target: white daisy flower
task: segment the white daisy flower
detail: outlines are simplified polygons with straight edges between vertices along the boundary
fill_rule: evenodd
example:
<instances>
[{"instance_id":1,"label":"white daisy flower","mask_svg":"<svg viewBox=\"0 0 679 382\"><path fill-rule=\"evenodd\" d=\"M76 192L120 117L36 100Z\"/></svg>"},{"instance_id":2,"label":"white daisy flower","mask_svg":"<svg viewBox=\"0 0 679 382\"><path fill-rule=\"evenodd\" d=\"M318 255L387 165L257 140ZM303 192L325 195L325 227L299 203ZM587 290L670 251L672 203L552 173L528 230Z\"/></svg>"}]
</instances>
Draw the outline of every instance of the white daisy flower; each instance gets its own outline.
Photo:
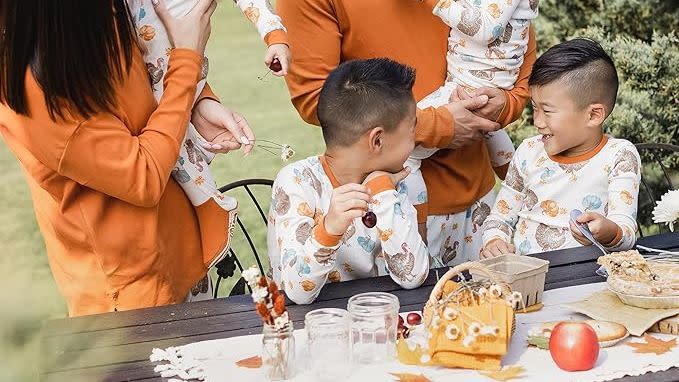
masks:
<instances>
[{"instance_id":1,"label":"white daisy flower","mask_svg":"<svg viewBox=\"0 0 679 382\"><path fill-rule=\"evenodd\" d=\"M480 323L476 322L472 322L468 327L468 329L469 333L473 336L476 336L480 334L482 326Z\"/></svg>"},{"instance_id":2,"label":"white daisy flower","mask_svg":"<svg viewBox=\"0 0 679 382\"><path fill-rule=\"evenodd\" d=\"M281 157L282 161L286 162L294 156L295 152L291 147L290 145L284 144L281 148Z\"/></svg>"},{"instance_id":3,"label":"white daisy flower","mask_svg":"<svg viewBox=\"0 0 679 382\"><path fill-rule=\"evenodd\" d=\"M490 291L491 295L497 298L499 298L502 294L502 290L500 286L496 284L494 284L490 287Z\"/></svg>"},{"instance_id":4,"label":"white daisy flower","mask_svg":"<svg viewBox=\"0 0 679 382\"><path fill-rule=\"evenodd\" d=\"M268 289L267 288L257 287L258 288L253 288L252 294L252 298L255 303L259 302L267 297L268 293Z\"/></svg>"},{"instance_id":5,"label":"white daisy flower","mask_svg":"<svg viewBox=\"0 0 679 382\"><path fill-rule=\"evenodd\" d=\"M653 221L656 223L664 223L668 224L671 231L673 232L674 222L679 219L679 190L670 190L661 197L660 201L657 202L653 212Z\"/></svg>"},{"instance_id":6,"label":"white daisy flower","mask_svg":"<svg viewBox=\"0 0 679 382\"><path fill-rule=\"evenodd\" d=\"M259 269L256 267L252 267L247 269L242 272L242 276L246 281L247 283L251 285L254 283L256 283L260 275Z\"/></svg>"},{"instance_id":7,"label":"white daisy flower","mask_svg":"<svg viewBox=\"0 0 679 382\"><path fill-rule=\"evenodd\" d=\"M456 309L450 307L446 307L443 312L443 315L446 320L453 320L457 317L458 313Z\"/></svg>"},{"instance_id":8,"label":"white daisy flower","mask_svg":"<svg viewBox=\"0 0 679 382\"><path fill-rule=\"evenodd\" d=\"M460 331L457 325L453 324L450 324L446 326L445 334L447 338L451 340L455 340L459 337L460 333Z\"/></svg>"}]
</instances>

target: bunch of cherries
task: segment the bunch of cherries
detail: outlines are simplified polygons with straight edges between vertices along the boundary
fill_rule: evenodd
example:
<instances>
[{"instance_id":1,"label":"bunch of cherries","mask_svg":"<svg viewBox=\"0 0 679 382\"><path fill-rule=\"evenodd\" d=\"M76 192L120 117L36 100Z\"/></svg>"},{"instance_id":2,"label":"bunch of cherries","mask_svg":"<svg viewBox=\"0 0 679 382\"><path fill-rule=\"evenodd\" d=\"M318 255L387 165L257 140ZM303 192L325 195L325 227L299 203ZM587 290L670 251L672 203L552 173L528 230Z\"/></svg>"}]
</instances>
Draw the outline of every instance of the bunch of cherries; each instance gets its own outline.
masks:
<instances>
[{"instance_id":1,"label":"bunch of cherries","mask_svg":"<svg viewBox=\"0 0 679 382\"><path fill-rule=\"evenodd\" d=\"M403 317L399 314L398 324L397 331L397 338L408 338L412 326L419 325L422 321L422 315L416 312L410 312L406 317L406 319L404 323ZM410 327L406 326L405 322L410 326Z\"/></svg>"}]
</instances>

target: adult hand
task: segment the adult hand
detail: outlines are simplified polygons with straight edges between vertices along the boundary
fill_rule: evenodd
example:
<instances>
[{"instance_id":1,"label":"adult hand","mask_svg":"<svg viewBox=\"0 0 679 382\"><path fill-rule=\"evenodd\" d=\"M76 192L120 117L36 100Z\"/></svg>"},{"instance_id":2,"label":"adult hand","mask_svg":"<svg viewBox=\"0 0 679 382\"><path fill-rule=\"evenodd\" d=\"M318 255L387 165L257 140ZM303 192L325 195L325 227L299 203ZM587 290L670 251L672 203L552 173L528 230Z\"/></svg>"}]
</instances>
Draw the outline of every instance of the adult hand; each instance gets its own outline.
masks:
<instances>
[{"instance_id":1,"label":"adult hand","mask_svg":"<svg viewBox=\"0 0 679 382\"><path fill-rule=\"evenodd\" d=\"M244 117L238 113L231 110L220 103L211 99L207 98L202 100L194 107L191 120L197 130L209 143L203 146L206 149L214 153L224 153L241 148L241 144L244 145L244 152L246 155L250 153L254 145L255 137L253 132Z\"/></svg>"},{"instance_id":2,"label":"adult hand","mask_svg":"<svg viewBox=\"0 0 679 382\"><path fill-rule=\"evenodd\" d=\"M284 76L288 74L288 70L290 66L292 59L292 55L289 48L287 44L271 44L267 49L265 57L265 64L268 69L274 59L274 58L278 58L282 68L280 71L273 71L273 74L277 76Z\"/></svg>"},{"instance_id":3,"label":"adult hand","mask_svg":"<svg viewBox=\"0 0 679 382\"><path fill-rule=\"evenodd\" d=\"M594 212L587 212L579 216L576 220L580 223L586 223L594 238L603 245L614 244L616 243L611 243L616 237L618 229L618 225L614 222L608 219L602 215ZM571 222L570 227L572 235L577 242L585 246L593 244L583 235L582 235L575 224Z\"/></svg>"},{"instance_id":4,"label":"adult hand","mask_svg":"<svg viewBox=\"0 0 679 382\"><path fill-rule=\"evenodd\" d=\"M211 32L211 26L210 19L217 5L216 0L198 0L191 11L183 17L175 18L169 12L166 5L166 0L152 0L154 8L158 16L165 27L172 46L175 48L181 48L190 49L196 51L199 55L203 56L207 42Z\"/></svg>"},{"instance_id":5,"label":"adult hand","mask_svg":"<svg viewBox=\"0 0 679 382\"><path fill-rule=\"evenodd\" d=\"M455 149L466 146L473 142L483 138L483 133L499 130L502 127L498 123L474 114L473 111L480 109L487 105L489 98L485 95L480 96L449 103L445 106L453 116L454 120L454 137L448 148Z\"/></svg>"},{"instance_id":6,"label":"adult hand","mask_svg":"<svg viewBox=\"0 0 679 382\"><path fill-rule=\"evenodd\" d=\"M483 259L490 258L498 256L505 254L510 254L515 253L515 245L508 243L503 240L499 238L495 238L488 242L482 249L480 253L480 258Z\"/></svg>"},{"instance_id":7,"label":"adult hand","mask_svg":"<svg viewBox=\"0 0 679 382\"><path fill-rule=\"evenodd\" d=\"M474 114L492 121L497 121L505 105L506 100L506 96L504 91L500 89L491 87L482 87L472 91L469 94L463 87L458 86L451 97L451 99L457 99L461 100L470 99L484 95L488 96L488 102L483 106L473 111Z\"/></svg>"},{"instance_id":8,"label":"adult hand","mask_svg":"<svg viewBox=\"0 0 679 382\"><path fill-rule=\"evenodd\" d=\"M338 236L344 234L354 219L361 217L365 214L371 196L367 188L363 185L353 183L349 183L336 188L333 191L327 214L324 217L324 225L327 232L332 235Z\"/></svg>"}]
</instances>

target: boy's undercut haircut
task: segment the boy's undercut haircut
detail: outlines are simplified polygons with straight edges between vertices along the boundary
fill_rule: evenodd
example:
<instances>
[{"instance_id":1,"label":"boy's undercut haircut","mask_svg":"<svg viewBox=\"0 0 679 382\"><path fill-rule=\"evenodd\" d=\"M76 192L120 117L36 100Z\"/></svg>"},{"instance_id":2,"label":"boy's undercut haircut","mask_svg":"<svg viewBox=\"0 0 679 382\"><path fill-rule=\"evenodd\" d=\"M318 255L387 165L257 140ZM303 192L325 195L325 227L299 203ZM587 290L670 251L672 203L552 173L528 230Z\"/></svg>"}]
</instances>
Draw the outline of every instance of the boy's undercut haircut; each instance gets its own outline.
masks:
<instances>
[{"instance_id":1,"label":"boy's undercut haircut","mask_svg":"<svg viewBox=\"0 0 679 382\"><path fill-rule=\"evenodd\" d=\"M386 58L375 58L364 60L352 60L343 63L329 74L321 91L318 103L317 113L326 146L348 146L353 144L366 132L373 128L380 126L389 131L395 129L406 117L414 102L412 90L415 79L415 69Z\"/></svg>"},{"instance_id":2,"label":"boy's undercut haircut","mask_svg":"<svg viewBox=\"0 0 679 382\"><path fill-rule=\"evenodd\" d=\"M577 38L556 45L550 48L535 61L529 81L529 86L543 86L558 81L567 86L574 101L581 108L593 103L603 103L607 108L607 116L612 111L616 101L618 86L618 78L614 63L598 42L588 39L582 38Z\"/></svg>"}]
</instances>

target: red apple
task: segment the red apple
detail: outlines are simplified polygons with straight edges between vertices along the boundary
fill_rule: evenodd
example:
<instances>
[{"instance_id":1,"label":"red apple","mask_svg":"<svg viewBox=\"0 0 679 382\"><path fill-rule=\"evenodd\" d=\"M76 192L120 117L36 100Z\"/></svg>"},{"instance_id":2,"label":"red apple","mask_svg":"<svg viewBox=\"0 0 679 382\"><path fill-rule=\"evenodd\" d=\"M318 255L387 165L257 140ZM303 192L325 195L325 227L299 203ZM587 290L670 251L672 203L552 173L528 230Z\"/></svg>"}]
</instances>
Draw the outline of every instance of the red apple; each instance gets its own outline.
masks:
<instances>
[{"instance_id":1,"label":"red apple","mask_svg":"<svg viewBox=\"0 0 679 382\"><path fill-rule=\"evenodd\" d=\"M579 322L561 322L554 327L550 336L549 347L550 353L557 366L566 371L583 371L592 369L596 363L599 352L599 345L596 333L592 327L585 323Z\"/></svg>"},{"instance_id":2,"label":"red apple","mask_svg":"<svg viewBox=\"0 0 679 382\"><path fill-rule=\"evenodd\" d=\"M418 325L421 323L421 319L422 319L421 315L415 312L413 312L408 314L406 320L409 325Z\"/></svg>"}]
</instances>

